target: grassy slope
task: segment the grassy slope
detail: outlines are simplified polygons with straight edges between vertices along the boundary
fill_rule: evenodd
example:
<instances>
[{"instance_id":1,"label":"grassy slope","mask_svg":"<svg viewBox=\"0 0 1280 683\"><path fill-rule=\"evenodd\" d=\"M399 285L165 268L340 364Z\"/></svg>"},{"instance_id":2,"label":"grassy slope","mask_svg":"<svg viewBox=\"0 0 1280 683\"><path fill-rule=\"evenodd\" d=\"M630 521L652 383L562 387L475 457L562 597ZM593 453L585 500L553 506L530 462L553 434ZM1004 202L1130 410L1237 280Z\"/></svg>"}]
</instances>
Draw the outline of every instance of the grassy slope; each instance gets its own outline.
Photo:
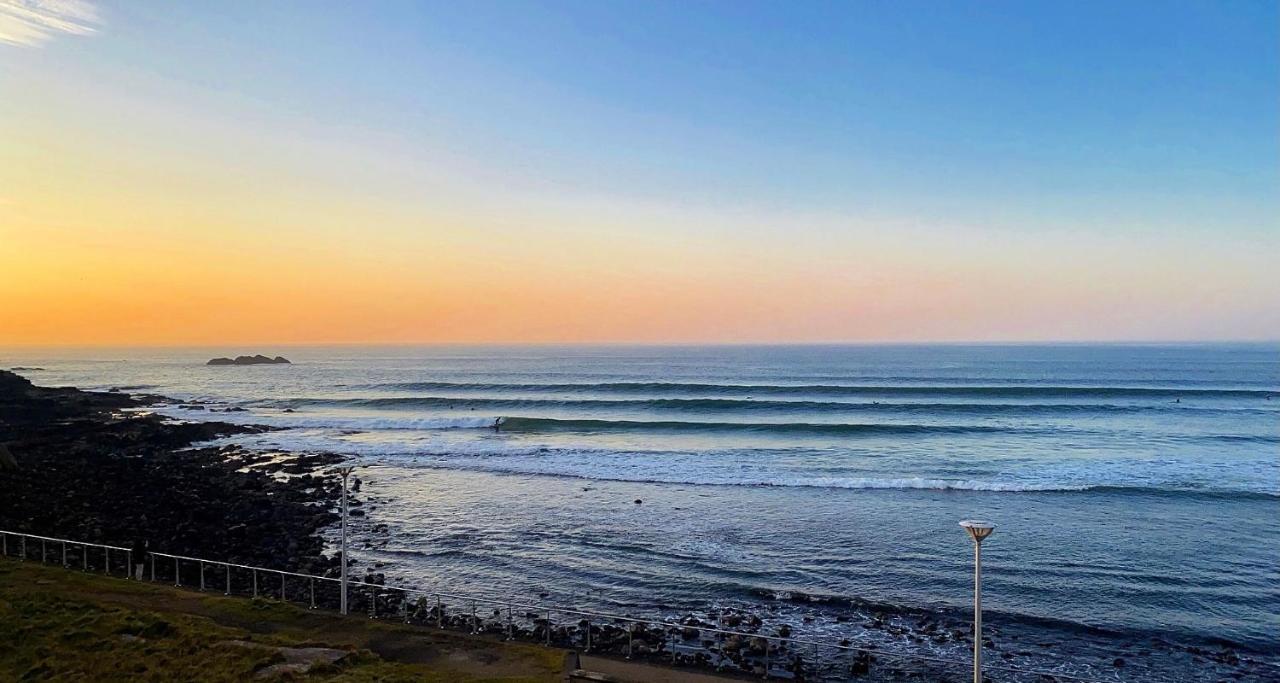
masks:
<instances>
[{"instance_id":1,"label":"grassy slope","mask_svg":"<svg viewBox=\"0 0 1280 683\"><path fill-rule=\"evenodd\" d=\"M0 559L0 658L0 680L139 681L245 681L263 667L280 661L275 653L226 645L227 640L249 640L270 645L336 647L358 653L338 666L314 670L302 680L335 681L558 682L563 651L528 645L502 643L397 624L346 618L270 601L225 597L71 571L57 567Z\"/></svg>"}]
</instances>

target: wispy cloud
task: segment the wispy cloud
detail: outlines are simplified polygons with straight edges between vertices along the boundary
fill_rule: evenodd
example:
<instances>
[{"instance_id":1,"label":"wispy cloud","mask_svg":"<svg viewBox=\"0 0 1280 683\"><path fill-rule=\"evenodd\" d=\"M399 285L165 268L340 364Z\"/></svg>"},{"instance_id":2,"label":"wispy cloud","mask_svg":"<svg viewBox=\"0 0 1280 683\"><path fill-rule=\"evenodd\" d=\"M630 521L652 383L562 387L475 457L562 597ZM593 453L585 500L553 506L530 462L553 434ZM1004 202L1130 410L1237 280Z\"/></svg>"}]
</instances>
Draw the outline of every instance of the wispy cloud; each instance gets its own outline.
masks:
<instances>
[{"instance_id":1,"label":"wispy cloud","mask_svg":"<svg viewBox=\"0 0 1280 683\"><path fill-rule=\"evenodd\" d=\"M21 46L39 46L59 34L86 35L95 32L95 26L99 23L97 11L93 4L84 0L0 0L0 43Z\"/></svg>"}]
</instances>

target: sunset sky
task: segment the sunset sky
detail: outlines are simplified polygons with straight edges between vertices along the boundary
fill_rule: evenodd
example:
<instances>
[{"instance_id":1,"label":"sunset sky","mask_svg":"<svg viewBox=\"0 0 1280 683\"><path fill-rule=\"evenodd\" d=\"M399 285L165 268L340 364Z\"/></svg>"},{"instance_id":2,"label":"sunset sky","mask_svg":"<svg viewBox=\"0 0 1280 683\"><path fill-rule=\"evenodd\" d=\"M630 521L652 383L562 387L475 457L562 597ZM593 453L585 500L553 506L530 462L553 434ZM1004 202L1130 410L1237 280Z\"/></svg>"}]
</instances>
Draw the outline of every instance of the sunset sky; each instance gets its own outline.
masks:
<instances>
[{"instance_id":1,"label":"sunset sky","mask_svg":"<svg viewBox=\"0 0 1280 683\"><path fill-rule=\"evenodd\" d=\"M346 342L686 342L1280 339L1280 4L1273 2L648 2L178 3L0 0L0 345Z\"/></svg>"}]
</instances>

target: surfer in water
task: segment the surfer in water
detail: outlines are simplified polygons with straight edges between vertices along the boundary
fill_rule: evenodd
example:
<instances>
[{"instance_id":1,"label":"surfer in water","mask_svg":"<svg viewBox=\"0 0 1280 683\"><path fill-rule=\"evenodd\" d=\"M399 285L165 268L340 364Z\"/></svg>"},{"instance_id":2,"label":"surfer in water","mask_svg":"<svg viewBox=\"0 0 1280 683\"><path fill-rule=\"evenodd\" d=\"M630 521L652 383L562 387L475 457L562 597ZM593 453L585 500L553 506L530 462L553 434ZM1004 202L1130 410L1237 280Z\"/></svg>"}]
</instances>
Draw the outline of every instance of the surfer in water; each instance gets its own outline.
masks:
<instances>
[{"instance_id":1,"label":"surfer in water","mask_svg":"<svg viewBox=\"0 0 1280 683\"><path fill-rule=\"evenodd\" d=\"M492 427L495 432L499 432L502 424L505 418L503 417L497 417L494 421Z\"/></svg>"}]
</instances>

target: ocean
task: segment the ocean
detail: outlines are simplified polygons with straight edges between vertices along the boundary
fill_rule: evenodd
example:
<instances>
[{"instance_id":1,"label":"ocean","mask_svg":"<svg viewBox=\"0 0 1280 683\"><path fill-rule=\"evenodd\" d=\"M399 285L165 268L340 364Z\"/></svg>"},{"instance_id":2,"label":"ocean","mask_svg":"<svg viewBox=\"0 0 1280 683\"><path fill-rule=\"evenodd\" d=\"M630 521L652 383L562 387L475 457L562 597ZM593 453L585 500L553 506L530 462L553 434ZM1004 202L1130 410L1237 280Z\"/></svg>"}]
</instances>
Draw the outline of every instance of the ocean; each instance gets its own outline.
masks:
<instances>
[{"instance_id":1,"label":"ocean","mask_svg":"<svg viewBox=\"0 0 1280 683\"><path fill-rule=\"evenodd\" d=\"M1217 680L1192 648L1230 648L1280 677L1280 344L1066 345L630 346L449 346L26 350L0 351L0 365L42 368L22 372L38 384L162 394L176 401L157 410L177 418L265 424L283 429L226 440L260 450L341 452L358 464L367 515L356 527L356 559L400 583L465 592L527 597L621 613L676 616L727 607L755 610L801 634L966 660L962 645L910 637L923 616L963 623L972 601L972 546L957 522L982 517L999 525L984 547L985 625L1019 665L1114 678L1117 652L1128 660L1122 680ZM292 366L211 367L202 363L213 356L258 353L287 355ZM866 626L878 616L902 624L901 632Z\"/></svg>"}]
</instances>

